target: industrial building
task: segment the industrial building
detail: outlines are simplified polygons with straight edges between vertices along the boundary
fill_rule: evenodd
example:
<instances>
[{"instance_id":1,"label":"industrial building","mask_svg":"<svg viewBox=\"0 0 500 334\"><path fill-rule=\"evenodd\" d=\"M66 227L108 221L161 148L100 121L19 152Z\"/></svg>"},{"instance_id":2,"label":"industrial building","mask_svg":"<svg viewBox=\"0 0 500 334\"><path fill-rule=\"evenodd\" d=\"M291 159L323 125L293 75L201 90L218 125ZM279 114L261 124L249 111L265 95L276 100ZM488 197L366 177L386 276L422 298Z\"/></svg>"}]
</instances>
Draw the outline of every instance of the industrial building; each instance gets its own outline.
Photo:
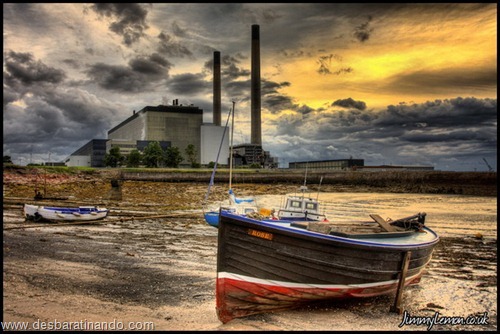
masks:
<instances>
[{"instance_id":1,"label":"industrial building","mask_svg":"<svg viewBox=\"0 0 500 334\"><path fill-rule=\"evenodd\" d=\"M272 157L269 151L264 151L261 145L257 144L242 144L238 145L233 145L233 155L235 158L234 166L248 165L252 165L257 164L262 167L271 168L278 168L278 162L277 158Z\"/></svg>"},{"instance_id":2,"label":"industrial building","mask_svg":"<svg viewBox=\"0 0 500 334\"><path fill-rule=\"evenodd\" d=\"M64 161L67 166L75 166L98 167L104 167L104 157L106 153L106 147L107 139L92 139L86 144L77 150L72 154Z\"/></svg>"},{"instance_id":3,"label":"industrial building","mask_svg":"<svg viewBox=\"0 0 500 334\"><path fill-rule=\"evenodd\" d=\"M200 162L201 152L201 133L200 129L203 122L203 110L192 105L188 106L179 105L178 100L174 100L173 105L169 106L162 105L154 106L147 106L140 110L118 125L108 131L108 138L112 140L117 140L170 142L169 146L176 147L182 152L190 145L193 144L197 153L196 159Z\"/></svg>"},{"instance_id":4,"label":"industrial building","mask_svg":"<svg viewBox=\"0 0 500 334\"><path fill-rule=\"evenodd\" d=\"M152 141L160 142L161 148L176 147L182 152L190 145L194 145L196 153L196 160L202 165L206 165L218 159L219 164L229 163L229 129L221 125L221 69L220 52L215 51L213 69L213 124L203 123L203 110L192 105L187 106L179 105L178 100L174 100L172 105L147 106L122 122L108 131L108 139L95 139L73 153L67 160L69 165L104 167L104 155L113 147L119 147L121 155L128 155L134 148L142 152L146 144ZM271 157L270 153L262 149L261 128L261 90L260 67L260 46L259 25L252 25L251 41L251 143L234 146L234 158L238 157L242 164L258 164L264 167L277 167L278 163L276 158ZM189 165L185 159L180 165Z\"/></svg>"},{"instance_id":5,"label":"industrial building","mask_svg":"<svg viewBox=\"0 0 500 334\"><path fill-rule=\"evenodd\" d=\"M179 105L175 99L172 106L161 105L157 106L148 106L137 112L113 128L108 131L108 139L94 139L73 153L66 161L68 166L79 166L104 167L104 155L113 147L119 147L121 155L128 155L134 149L141 151L151 142L158 142L164 150L171 146L176 147L182 152L191 144L195 147L197 161L201 161L201 141L212 143L213 131L201 131L203 118L203 110L192 105L188 106ZM202 133L207 137L202 139Z\"/></svg>"},{"instance_id":6,"label":"industrial building","mask_svg":"<svg viewBox=\"0 0 500 334\"><path fill-rule=\"evenodd\" d=\"M369 166L364 166L364 159L354 159L351 158L347 159L328 160L314 161L289 162L289 169L316 169L324 170L322 169L333 170L342 170L365 171L388 171L392 170L419 171L429 171L434 170L434 166L408 165L391 165Z\"/></svg>"},{"instance_id":7,"label":"industrial building","mask_svg":"<svg viewBox=\"0 0 500 334\"><path fill-rule=\"evenodd\" d=\"M146 147L153 141L141 140L137 140L115 139L108 139L106 145L106 152L108 152L114 147L119 147L121 155L128 156L133 150L137 150L143 152ZM165 150L171 146L171 141L157 141L162 149Z\"/></svg>"},{"instance_id":8,"label":"industrial building","mask_svg":"<svg viewBox=\"0 0 500 334\"><path fill-rule=\"evenodd\" d=\"M349 170L358 168L364 166L364 159L354 159L350 158L348 159L327 160L313 161L291 162L290 161L289 166L290 169L318 169L341 170Z\"/></svg>"}]
</instances>

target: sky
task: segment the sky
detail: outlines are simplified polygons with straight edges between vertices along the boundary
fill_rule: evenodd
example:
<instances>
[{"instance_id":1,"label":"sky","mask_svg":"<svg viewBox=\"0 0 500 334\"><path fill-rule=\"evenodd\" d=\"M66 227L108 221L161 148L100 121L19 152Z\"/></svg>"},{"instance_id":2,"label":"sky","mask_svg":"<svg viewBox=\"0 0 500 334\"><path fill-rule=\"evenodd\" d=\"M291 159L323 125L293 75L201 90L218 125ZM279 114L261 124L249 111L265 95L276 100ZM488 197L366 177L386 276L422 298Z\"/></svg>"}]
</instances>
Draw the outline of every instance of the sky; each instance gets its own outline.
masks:
<instances>
[{"instance_id":1,"label":"sky","mask_svg":"<svg viewBox=\"0 0 500 334\"><path fill-rule=\"evenodd\" d=\"M213 52L221 52L222 125L235 100L234 144L250 143L251 25L259 24L260 34L262 145L285 169L289 162L346 159L364 159L366 165L424 165L447 171L486 171L497 168L497 3L372 4L364 3L207 3L140 3L122 4L100 3L3 3L3 151L18 165L63 160L92 139L106 139L108 131L145 106L170 105L175 98L185 105L192 104L204 110L203 121L211 124L213 108Z\"/></svg>"}]
</instances>

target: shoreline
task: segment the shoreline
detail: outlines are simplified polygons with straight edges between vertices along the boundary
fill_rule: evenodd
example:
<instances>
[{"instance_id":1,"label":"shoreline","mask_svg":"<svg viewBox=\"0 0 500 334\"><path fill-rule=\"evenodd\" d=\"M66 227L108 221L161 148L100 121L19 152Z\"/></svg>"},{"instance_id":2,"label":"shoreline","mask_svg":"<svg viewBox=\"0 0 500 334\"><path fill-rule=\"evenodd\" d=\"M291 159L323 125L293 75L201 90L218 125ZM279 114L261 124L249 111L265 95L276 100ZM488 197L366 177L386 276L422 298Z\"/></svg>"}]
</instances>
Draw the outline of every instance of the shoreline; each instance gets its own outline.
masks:
<instances>
[{"instance_id":1,"label":"shoreline","mask_svg":"<svg viewBox=\"0 0 500 334\"><path fill-rule=\"evenodd\" d=\"M307 180L302 170L237 170L232 175L232 185L266 185L280 188L286 187L293 191L305 183L312 192L320 191L327 192L375 192L464 195L483 196L497 196L497 172L453 172L431 171L379 171L375 172L359 171L347 171L313 170L307 172ZM83 185L87 183L108 187L112 186L119 189L124 183L142 182L161 182L203 184L208 188L212 174L211 170L192 169L188 170L168 169L134 169L126 168L81 170L68 168L63 169L54 167L43 168L15 166L4 166L3 173L3 184L11 186L30 184L34 187L45 190L52 186L59 196L72 196L72 193L60 194L60 184L78 183ZM215 185L226 186L229 182L229 171L223 169L216 172L213 180Z\"/></svg>"}]
</instances>

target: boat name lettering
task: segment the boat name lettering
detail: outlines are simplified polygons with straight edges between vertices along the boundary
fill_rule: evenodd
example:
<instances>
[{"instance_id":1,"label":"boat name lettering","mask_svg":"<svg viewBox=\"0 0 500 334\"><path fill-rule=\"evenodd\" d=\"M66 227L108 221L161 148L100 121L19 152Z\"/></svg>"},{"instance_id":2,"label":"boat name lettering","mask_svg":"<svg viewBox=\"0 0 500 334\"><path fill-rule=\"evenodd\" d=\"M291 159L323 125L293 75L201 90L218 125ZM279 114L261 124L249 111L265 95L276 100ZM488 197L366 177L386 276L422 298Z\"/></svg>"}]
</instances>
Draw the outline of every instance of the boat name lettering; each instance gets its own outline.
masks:
<instances>
[{"instance_id":1,"label":"boat name lettering","mask_svg":"<svg viewBox=\"0 0 500 334\"><path fill-rule=\"evenodd\" d=\"M273 238L273 234L266 232L250 229L249 228L248 233L249 235L261 238L268 240L272 240Z\"/></svg>"}]
</instances>

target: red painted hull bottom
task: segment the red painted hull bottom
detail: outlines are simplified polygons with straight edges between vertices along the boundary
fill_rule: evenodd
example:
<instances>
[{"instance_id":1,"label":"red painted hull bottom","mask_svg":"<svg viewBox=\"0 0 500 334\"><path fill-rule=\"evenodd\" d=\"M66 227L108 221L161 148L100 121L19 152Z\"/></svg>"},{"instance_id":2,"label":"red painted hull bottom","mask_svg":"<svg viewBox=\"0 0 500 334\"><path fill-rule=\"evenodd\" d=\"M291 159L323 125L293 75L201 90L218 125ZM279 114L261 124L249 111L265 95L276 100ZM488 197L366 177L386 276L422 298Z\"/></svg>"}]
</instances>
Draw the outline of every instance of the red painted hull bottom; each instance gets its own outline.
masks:
<instances>
[{"instance_id":1,"label":"red painted hull bottom","mask_svg":"<svg viewBox=\"0 0 500 334\"><path fill-rule=\"evenodd\" d=\"M226 323L233 319L261 313L291 309L306 305L312 302L336 299L369 297L396 292L398 284L397 280L381 283L354 285L317 285L297 284L281 282L259 280L255 282L239 278L218 277L216 288L216 307L218 318L222 323ZM418 284L423 273L405 279L405 285Z\"/></svg>"}]
</instances>

